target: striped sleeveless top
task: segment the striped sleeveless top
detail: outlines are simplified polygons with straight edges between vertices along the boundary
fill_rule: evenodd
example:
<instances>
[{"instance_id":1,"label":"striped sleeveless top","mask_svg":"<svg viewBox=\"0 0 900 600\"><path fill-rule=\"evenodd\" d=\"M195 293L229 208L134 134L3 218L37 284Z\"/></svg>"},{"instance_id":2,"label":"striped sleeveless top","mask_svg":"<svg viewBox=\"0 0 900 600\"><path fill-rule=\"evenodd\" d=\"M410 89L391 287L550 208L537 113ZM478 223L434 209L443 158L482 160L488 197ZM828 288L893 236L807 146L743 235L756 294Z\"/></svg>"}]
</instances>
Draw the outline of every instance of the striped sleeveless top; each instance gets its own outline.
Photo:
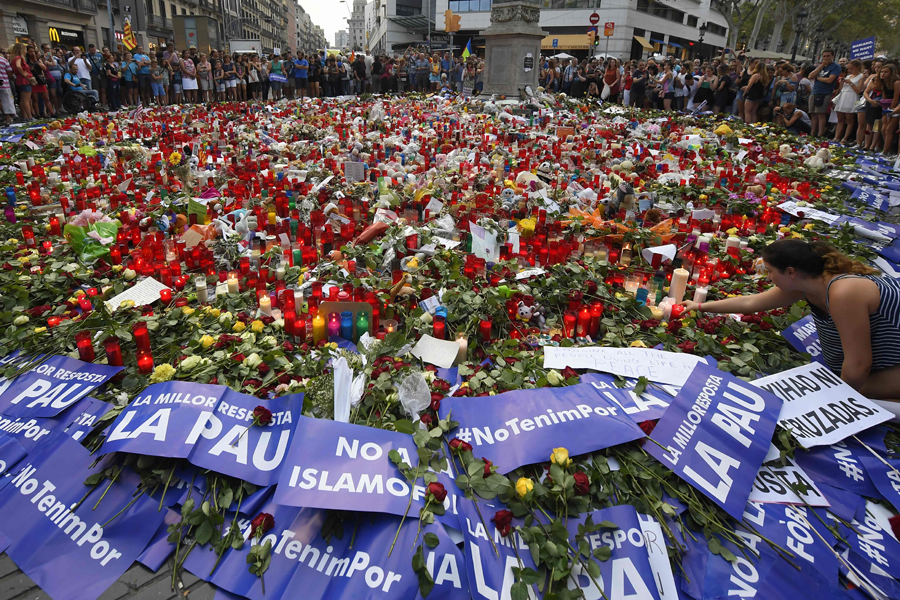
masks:
<instances>
[{"instance_id":1,"label":"striped sleeveless top","mask_svg":"<svg viewBox=\"0 0 900 600\"><path fill-rule=\"evenodd\" d=\"M828 292L833 282L849 277L864 278L873 281L879 287L880 299L878 308L870 317L872 356L872 371L880 370L900 364L900 281L891 278L871 275L856 275L846 274L833 278L826 290L826 308L828 308ZM840 375L844 358L844 354L839 333L831 316L810 304L812 314L820 340L824 359L828 367L835 373Z\"/></svg>"}]
</instances>

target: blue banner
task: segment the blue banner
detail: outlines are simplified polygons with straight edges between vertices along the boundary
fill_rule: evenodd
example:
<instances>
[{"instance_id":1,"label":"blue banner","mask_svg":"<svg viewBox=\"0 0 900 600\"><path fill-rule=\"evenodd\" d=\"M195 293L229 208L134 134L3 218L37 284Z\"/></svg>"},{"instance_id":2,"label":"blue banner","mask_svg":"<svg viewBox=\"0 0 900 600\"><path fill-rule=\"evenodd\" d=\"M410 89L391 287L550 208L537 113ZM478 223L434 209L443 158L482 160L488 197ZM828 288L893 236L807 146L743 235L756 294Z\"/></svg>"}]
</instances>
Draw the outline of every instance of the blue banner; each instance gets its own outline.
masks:
<instances>
[{"instance_id":1,"label":"blue banner","mask_svg":"<svg viewBox=\"0 0 900 600\"><path fill-rule=\"evenodd\" d=\"M91 468L96 458L68 436L58 435L49 440L38 455L22 466L0 494L0 519L4 533L12 542L7 552L16 565L55 600L95 600L128 569L150 540L163 518L155 503L145 495L134 501L133 492L139 482L136 474L122 473L115 483L96 486L86 497L85 479L102 466ZM82 500L78 508L70 510Z\"/></svg>"},{"instance_id":2,"label":"blue banner","mask_svg":"<svg viewBox=\"0 0 900 600\"><path fill-rule=\"evenodd\" d=\"M245 480L256 485L266 486L276 484L294 431L294 427L302 411L302 394L264 400L235 392L223 386L178 382L168 382L147 386L115 420L101 449L101 454L120 452L187 459L194 465ZM259 405L271 411L271 422L254 426L254 410Z\"/></svg>"},{"instance_id":3,"label":"blue banner","mask_svg":"<svg viewBox=\"0 0 900 600\"><path fill-rule=\"evenodd\" d=\"M744 382L709 365L699 364L657 425L652 436L662 447L655 444L645 444L646 451L705 494L729 514L740 520L756 476L769 448L782 402L780 398Z\"/></svg>"},{"instance_id":4,"label":"blue banner","mask_svg":"<svg viewBox=\"0 0 900 600\"><path fill-rule=\"evenodd\" d=\"M395 449L407 464L415 467L419 461L414 441L410 435L357 425L304 417L299 417L294 441L288 453L274 496L275 503L288 506L387 513L401 516L405 514L417 518L419 510L424 504L426 490L420 479L410 490L410 484L388 456ZM448 524L456 526L456 495L451 492L456 489L451 472L438 473L438 479L448 492L444 505ZM412 504L408 509L411 492Z\"/></svg>"},{"instance_id":5,"label":"blue banner","mask_svg":"<svg viewBox=\"0 0 900 600\"><path fill-rule=\"evenodd\" d=\"M867 502L866 509L851 522L852 528L847 527L842 524L838 524L838 529L853 551L858 553L868 561L889 574L895 578L900 577L900 543L882 525L877 518L871 505Z\"/></svg>"},{"instance_id":6,"label":"blue banner","mask_svg":"<svg viewBox=\"0 0 900 600\"><path fill-rule=\"evenodd\" d=\"M14 467L24 458L26 457L27 453L20 443L12 437L0 434L0 489L4 488L10 480L6 477L7 473L13 472Z\"/></svg>"},{"instance_id":7,"label":"blue banner","mask_svg":"<svg viewBox=\"0 0 900 600\"><path fill-rule=\"evenodd\" d=\"M871 191L862 188L858 188L853 193L851 197L880 211L886 211L889 206L887 200L881 196ZM839 219L835 222L845 222L850 219Z\"/></svg>"},{"instance_id":8,"label":"blue banner","mask_svg":"<svg viewBox=\"0 0 900 600\"><path fill-rule=\"evenodd\" d=\"M297 597L300 589L304 598L416 598L418 591L418 581L411 567L410 555L419 525L417 519L407 519L401 528L392 553L387 556L401 519L387 515L355 515L343 522L343 536L323 539L322 528L330 512L325 510L280 506L270 502L261 511L273 515L275 526L261 541L246 542L241 550L228 549L214 571L216 554L208 551L192 551L184 566L196 575L231 593L255 600L268 600L286 597ZM459 600L469 598L463 557L442 526L437 523L424 528L423 533L435 533L440 543L434 550L426 547L425 562L435 581L432 597ZM271 562L265 574L265 595L260 578L248 572L246 559L250 546L271 541ZM246 541L251 533L248 521L243 532Z\"/></svg>"},{"instance_id":9,"label":"blue banner","mask_svg":"<svg viewBox=\"0 0 900 600\"><path fill-rule=\"evenodd\" d=\"M851 59L873 59L875 55L875 48L876 38L875 36L854 41L851 44Z\"/></svg>"},{"instance_id":10,"label":"blue banner","mask_svg":"<svg viewBox=\"0 0 900 600\"><path fill-rule=\"evenodd\" d=\"M9 417L0 415L0 431L18 440L28 453L33 453L37 450L51 438L61 432L65 432L75 440L79 440L90 432L99 417L110 409L111 405L90 397L85 397L52 418Z\"/></svg>"},{"instance_id":11,"label":"blue banner","mask_svg":"<svg viewBox=\"0 0 900 600\"><path fill-rule=\"evenodd\" d=\"M614 385L615 378L611 375L598 373L589 373L580 376L580 382L591 384L599 394L610 402L618 406L637 423L649 420L659 420L672 401L672 397L665 393L650 386L640 395L634 394L634 385L619 388Z\"/></svg>"},{"instance_id":12,"label":"blue banner","mask_svg":"<svg viewBox=\"0 0 900 600\"><path fill-rule=\"evenodd\" d=\"M15 417L52 417L58 414L116 375L123 368L84 362L63 356L54 356L36 367L16 377L0 395L0 414Z\"/></svg>"},{"instance_id":13,"label":"blue banner","mask_svg":"<svg viewBox=\"0 0 900 600\"><path fill-rule=\"evenodd\" d=\"M887 464L874 456L868 455L860 455L861 462L871 480L884 498L893 505L896 510L900 506L900 460L886 460Z\"/></svg>"},{"instance_id":14,"label":"blue banner","mask_svg":"<svg viewBox=\"0 0 900 600\"><path fill-rule=\"evenodd\" d=\"M798 351L810 354L814 361L824 364L824 360L816 326L811 315L807 315L790 326L782 332L782 336Z\"/></svg>"},{"instance_id":15,"label":"blue banner","mask_svg":"<svg viewBox=\"0 0 900 600\"><path fill-rule=\"evenodd\" d=\"M828 446L818 447L808 452L795 452L795 458L799 466L817 483L824 483L853 493L862 496L877 498L882 498L874 483L865 471L861 458L869 452L850 441L844 441Z\"/></svg>"},{"instance_id":16,"label":"blue banner","mask_svg":"<svg viewBox=\"0 0 900 600\"><path fill-rule=\"evenodd\" d=\"M548 460L553 448L563 445L574 456L613 446L644 437L644 433L620 406L603 398L589 383L559 388L509 391L489 398L447 398L442 402L440 412L442 419L449 414L460 424L453 434L458 438L473 445L473 454L491 459L502 475L521 466ZM597 431L604 431L602 436L597 435Z\"/></svg>"}]
</instances>

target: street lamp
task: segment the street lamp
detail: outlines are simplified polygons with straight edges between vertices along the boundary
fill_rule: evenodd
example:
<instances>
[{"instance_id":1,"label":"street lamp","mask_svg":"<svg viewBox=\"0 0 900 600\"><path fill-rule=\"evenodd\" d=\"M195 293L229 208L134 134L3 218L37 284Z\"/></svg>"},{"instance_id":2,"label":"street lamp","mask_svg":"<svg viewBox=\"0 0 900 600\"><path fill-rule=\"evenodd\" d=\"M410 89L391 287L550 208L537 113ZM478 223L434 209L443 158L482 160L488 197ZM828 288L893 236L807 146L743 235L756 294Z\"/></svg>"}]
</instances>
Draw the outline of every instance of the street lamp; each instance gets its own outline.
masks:
<instances>
[{"instance_id":1,"label":"street lamp","mask_svg":"<svg viewBox=\"0 0 900 600\"><path fill-rule=\"evenodd\" d=\"M703 40L707 31L708 31L708 27L706 21L700 25L699 30L699 46L698 50L699 54L699 58L702 60L703 56L702 49Z\"/></svg>"},{"instance_id":2,"label":"street lamp","mask_svg":"<svg viewBox=\"0 0 900 600\"><path fill-rule=\"evenodd\" d=\"M771 41L771 36L767 36L767 37L763 42L763 51L767 51Z\"/></svg>"},{"instance_id":3,"label":"street lamp","mask_svg":"<svg viewBox=\"0 0 900 600\"><path fill-rule=\"evenodd\" d=\"M791 63L795 63L800 36L804 29L808 15L807 11L804 7L796 16L795 25L795 38L792 50Z\"/></svg>"},{"instance_id":4,"label":"street lamp","mask_svg":"<svg viewBox=\"0 0 900 600\"><path fill-rule=\"evenodd\" d=\"M819 52L819 46L822 40L822 36L824 35L824 27L820 25L816 28L815 32L814 41L814 47L813 60L815 61L818 56Z\"/></svg>"}]
</instances>

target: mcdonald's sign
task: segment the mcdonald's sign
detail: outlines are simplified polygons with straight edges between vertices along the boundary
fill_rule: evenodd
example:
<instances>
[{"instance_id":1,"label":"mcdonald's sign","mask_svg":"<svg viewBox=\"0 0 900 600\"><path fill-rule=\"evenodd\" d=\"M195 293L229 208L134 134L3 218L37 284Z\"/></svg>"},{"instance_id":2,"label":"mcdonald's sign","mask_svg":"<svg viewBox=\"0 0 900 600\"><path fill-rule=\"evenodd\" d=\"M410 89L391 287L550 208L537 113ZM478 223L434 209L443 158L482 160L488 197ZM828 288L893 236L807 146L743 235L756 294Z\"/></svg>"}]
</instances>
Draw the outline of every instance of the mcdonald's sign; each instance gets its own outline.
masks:
<instances>
[{"instance_id":1,"label":"mcdonald's sign","mask_svg":"<svg viewBox=\"0 0 900 600\"><path fill-rule=\"evenodd\" d=\"M69 47L78 46L84 48L85 44L85 39L83 31L73 30L63 28L54 26L50 26L48 32L51 43L63 44Z\"/></svg>"}]
</instances>

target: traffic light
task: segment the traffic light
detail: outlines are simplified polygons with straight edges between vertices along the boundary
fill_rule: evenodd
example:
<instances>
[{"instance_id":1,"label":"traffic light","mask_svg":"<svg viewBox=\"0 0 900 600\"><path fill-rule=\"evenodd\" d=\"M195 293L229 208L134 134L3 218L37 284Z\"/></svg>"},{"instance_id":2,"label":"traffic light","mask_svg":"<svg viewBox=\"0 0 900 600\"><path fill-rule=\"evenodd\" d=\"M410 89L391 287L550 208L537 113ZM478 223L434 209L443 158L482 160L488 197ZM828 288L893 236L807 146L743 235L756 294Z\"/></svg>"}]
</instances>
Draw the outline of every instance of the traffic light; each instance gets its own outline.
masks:
<instances>
[{"instance_id":1,"label":"traffic light","mask_svg":"<svg viewBox=\"0 0 900 600\"><path fill-rule=\"evenodd\" d=\"M599 36L595 34L594 36L593 43L594 46L599 46L600 42Z\"/></svg>"},{"instance_id":2,"label":"traffic light","mask_svg":"<svg viewBox=\"0 0 900 600\"><path fill-rule=\"evenodd\" d=\"M596 31L592 30L591 30L587 33L588 37L589 45L592 46L597 44Z\"/></svg>"},{"instance_id":3,"label":"traffic light","mask_svg":"<svg viewBox=\"0 0 900 600\"><path fill-rule=\"evenodd\" d=\"M460 30L460 21L461 17L459 15L455 15L452 10L449 9L444 12L445 20L445 32L455 32Z\"/></svg>"}]
</instances>

